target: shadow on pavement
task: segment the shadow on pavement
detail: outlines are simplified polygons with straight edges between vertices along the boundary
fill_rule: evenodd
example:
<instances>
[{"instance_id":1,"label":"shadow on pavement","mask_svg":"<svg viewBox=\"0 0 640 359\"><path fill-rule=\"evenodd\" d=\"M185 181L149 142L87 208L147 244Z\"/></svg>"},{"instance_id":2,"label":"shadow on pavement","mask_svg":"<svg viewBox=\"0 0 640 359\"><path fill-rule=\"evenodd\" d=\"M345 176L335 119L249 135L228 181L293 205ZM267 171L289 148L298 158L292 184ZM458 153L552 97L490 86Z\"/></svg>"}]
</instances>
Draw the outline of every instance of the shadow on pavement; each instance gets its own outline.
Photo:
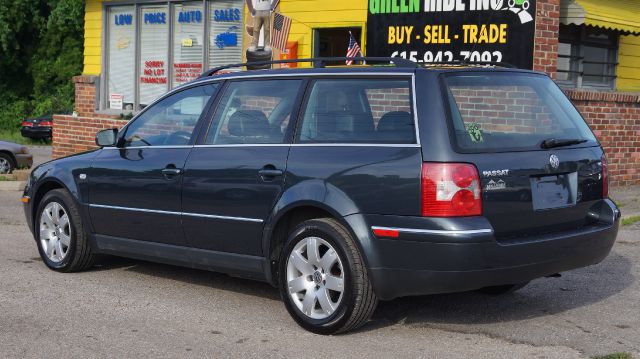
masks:
<instances>
[{"instance_id":1,"label":"shadow on pavement","mask_svg":"<svg viewBox=\"0 0 640 359\"><path fill-rule=\"evenodd\" d=\"M545 278L537 279L519 291L501 296L492 296L476 292L468 292L415 297L400 298L392 301L380 303L371 323L360 330L366 331L399 323L422 325L459 324L484 324L517 321L556 314L602 301L622 291L633 283L635 279L631 273L632 263L628 258L612 252L607 259L598 265L567 272L560 278Z\"/></svg>"},{"instance_id":2,"label":"shadow on pavement","mask_svg":"<svg viewBox=\"0 0 640 359\"><path fill-rule=\"evenodd\" d=\"M526 287L517 292L501 296L492 296L475 292L468 292L415 297L401 298L386 302L380 302L371 322L359 330L364 332L400 323L419 325L466 324L483 324L516 321L551 315L574 309L604 300L622 291L635 281L631 272L632 262L627 258L613 251L605 261L597 265L564 273L561 278L546 278L535 280ZM232 277L224 274L116 257L106 257L95 270L110 270L123 268L128 271L228 291L280 301L279 291L266 283Z\"/></svg>"},{"instance_id":3,"label":"shadow on pavement","mask_svg":"<svg viewBox=\"0 0 640 359\"><path fill-rule=\"evenodd\" d=\"M146 275L183 282L195 285L207 287L270 299L280 301L279 291L267 283L235 277L220 273L155 263L125 258L109 256L104 256L93 270L108 270L121 269Z\"/></svg>"}]
</instances>

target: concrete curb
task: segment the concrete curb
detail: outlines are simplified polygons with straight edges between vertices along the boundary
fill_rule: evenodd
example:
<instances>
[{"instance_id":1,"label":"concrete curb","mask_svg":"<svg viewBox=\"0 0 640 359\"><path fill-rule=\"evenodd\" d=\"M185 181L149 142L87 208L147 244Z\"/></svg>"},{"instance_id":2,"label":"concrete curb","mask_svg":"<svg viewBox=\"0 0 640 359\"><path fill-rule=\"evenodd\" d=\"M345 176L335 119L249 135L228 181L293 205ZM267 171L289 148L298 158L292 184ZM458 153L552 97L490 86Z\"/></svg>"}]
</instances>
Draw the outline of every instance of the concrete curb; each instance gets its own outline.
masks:
<instances>
[{"instance_id":1,"label":"concrete curb","mask_svg":"<svg viewBox=\"0 0 640 359\"><path fill-rule=\"evenodd\" d=\"M0 181L0 191L22 191L26 185L26 181Z\"/></svg>"}]
</instances>

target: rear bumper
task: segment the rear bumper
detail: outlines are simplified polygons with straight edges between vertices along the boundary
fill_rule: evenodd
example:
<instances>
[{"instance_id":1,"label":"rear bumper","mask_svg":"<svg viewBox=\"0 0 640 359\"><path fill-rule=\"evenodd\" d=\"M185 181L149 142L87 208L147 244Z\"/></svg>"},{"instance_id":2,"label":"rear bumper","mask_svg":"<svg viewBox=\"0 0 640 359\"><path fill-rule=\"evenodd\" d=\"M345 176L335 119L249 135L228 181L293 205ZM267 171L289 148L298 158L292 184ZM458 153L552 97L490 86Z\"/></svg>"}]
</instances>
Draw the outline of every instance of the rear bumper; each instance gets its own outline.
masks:
<instances>
[{"instance_id":1,"label":"rear bumper","mask_svg":"<svg viewBox=\"0 0 640 359\"><path fill-rule=\"evenodd\" d=\"M611 215L596 224L578 230L559 233L516 243L501 244L496 241L493 234L478 230L492 228L483 217L460 219L450 222L449 228L441 228L433 233L408 233L395 239L378 239L371 233L370 226L389 221L402 222L415 226L420 221L433 221L425 219L379 216L361 216L362 221L370 228L363 243L362 231L356 234L360 240L376 293L380 299L387 300L398 297L466 291L491 286L525 282L541 277L598 263L608 255L615 241L619 224L620 212L610 200L602 201L602 212ZM347 220L352 226L361 221L354 216L348 216ZM463 228L465 222L475 228ZM439 220L440 225L447 221Z\"/></svg>"},{"instance_id":2,"label":"rear bumper","mask_svg":"<svg viewBox=\"0 0 640 359\"><path fill-rule=\"evenodd\" d=\"M52 128L48 127L23 127L21 130L21 135L24 137L35 139L43 139L52 137Z\"/></svg>"},{"instance_id":3,"label":"rear bumper","mask_svg":"<svg viewBox=\"0 0 640 359\"><path fill-rule=\"evenodd\" d=\"M16 160L17 168L31 168L33 164L33 155L29 153L30 154L16 154Z\"/></svg>"}]
</instances>

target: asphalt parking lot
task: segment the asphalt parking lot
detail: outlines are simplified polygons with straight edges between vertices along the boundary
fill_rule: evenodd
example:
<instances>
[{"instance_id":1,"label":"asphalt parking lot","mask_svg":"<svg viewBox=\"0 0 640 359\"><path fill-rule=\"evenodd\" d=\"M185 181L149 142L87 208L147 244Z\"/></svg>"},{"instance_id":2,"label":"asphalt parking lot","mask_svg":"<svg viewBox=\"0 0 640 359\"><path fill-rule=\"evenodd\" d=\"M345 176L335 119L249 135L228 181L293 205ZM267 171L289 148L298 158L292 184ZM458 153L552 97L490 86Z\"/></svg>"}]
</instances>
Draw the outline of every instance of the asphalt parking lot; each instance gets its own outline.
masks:
<instances>
[{"instance_id":1,"label":"asphalt parking lot","mask_svg":"<svg viewBox=\"0 0 640 359\"><path fill-rule=\"evenodd\" d=\"M331 337L319 336L302 331L288 316L276 290L265 284L207 272L117 258L106 258L95 270L73 274L59 274L46 269L39 259L35 244L24 222L19 192L0 192L0 354L8 358L41 357L229 357L390 358L441 357L578 358L626 351L640 358L640 286L636 278L640 275L640 223L623 228L611 255L601 264L567 273L560 278L538 279L521 291L502 297L492 297L476 293L464 293L400 299L380 304L371 322L356 333Z\"/></svg>"}]
</instances>

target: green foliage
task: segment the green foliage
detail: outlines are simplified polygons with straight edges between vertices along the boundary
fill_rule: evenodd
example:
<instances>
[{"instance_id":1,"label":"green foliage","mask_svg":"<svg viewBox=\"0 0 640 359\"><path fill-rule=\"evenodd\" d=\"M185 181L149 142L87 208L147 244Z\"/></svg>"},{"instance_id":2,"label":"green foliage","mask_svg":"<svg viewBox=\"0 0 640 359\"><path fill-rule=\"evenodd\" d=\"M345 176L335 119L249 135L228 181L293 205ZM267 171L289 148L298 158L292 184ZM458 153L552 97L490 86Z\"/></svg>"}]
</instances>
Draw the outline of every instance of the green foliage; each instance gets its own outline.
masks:
<instances>
[{"instance_id":1,"label":"green foliage","mask_svg":"<svg viewBox=\"0 0 640 359\"><path fill-rule=\"evenodd\" d=\"M82 68L84 1L80 0L0 0L0 95L0 130L16 130L23 118L40 116L58 112L69 112L73 110L74 92L72 77L81 73Z\"/></svg>"},{"instance_id":2,"label":"green foliage","mask_svg":"<svg viewBox=\"0 0 640 359\"><path fill-rule=\"evenodd\" d=\"M638 222L640 222L640 215L636 215L636 216L627 217L622 219L622 225L625 226L634 224Z\"/></svg>"},{"instance_id":3,"label":"green foliage","mask_svg":"<svg viewBox=\"0 0 640 359\"><path fill-rule=\"evenodd\" d=\"M633 357L630 353L626 353L620 352L618 353L614 353L606 355L600 356L596 356L592 358L594 359L633 359Z\"/></svg>"}]
</instances>

